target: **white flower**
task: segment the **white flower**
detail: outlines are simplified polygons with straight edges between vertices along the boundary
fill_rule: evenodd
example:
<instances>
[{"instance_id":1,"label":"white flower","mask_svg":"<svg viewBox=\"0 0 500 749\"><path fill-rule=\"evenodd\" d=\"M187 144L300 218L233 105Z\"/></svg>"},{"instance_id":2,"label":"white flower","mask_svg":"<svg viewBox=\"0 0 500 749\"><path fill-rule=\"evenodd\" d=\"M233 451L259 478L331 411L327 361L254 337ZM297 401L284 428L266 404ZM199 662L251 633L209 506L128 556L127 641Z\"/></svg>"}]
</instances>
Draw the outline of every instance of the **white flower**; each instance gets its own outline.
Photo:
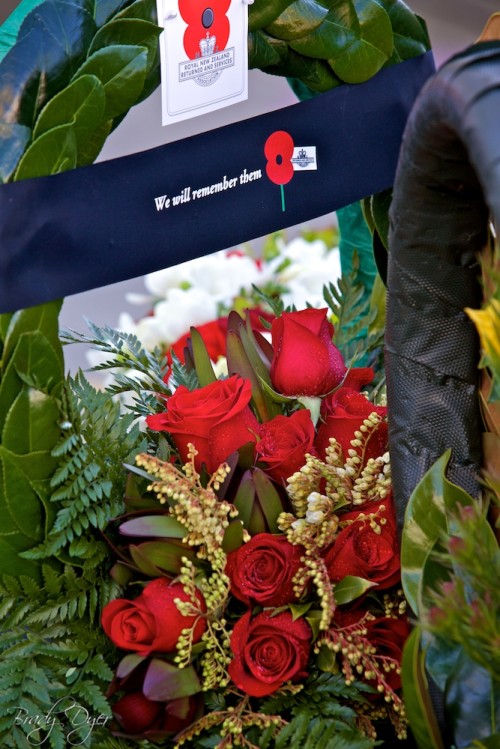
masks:
<instances>
[{"instance_id":1,"label":"white flower","mask_svg":"<svg viewBox=\"0 0 500 749\"><path fill-rule=\"evenodd\" d=\"M160 339L166 346L173 344L193 326L198 326L216 319L218 315L217 302L207 290L194 286L186 290L178 289L171 289L167 298L156 305L154 311L154 316L157 322Z\"/></svg>"},{"instance_id":2,"label":"white flower","mask_svg":"<svg viewBox=\"0 0 500 749\"><path fill-rule=\"evenodd\" d=\"M317 525L315 524L320 524L323 520L325 516L322 511L309 511L309 509L306 513L306 521L310 524Z\"/></svg>"}]
</instances>

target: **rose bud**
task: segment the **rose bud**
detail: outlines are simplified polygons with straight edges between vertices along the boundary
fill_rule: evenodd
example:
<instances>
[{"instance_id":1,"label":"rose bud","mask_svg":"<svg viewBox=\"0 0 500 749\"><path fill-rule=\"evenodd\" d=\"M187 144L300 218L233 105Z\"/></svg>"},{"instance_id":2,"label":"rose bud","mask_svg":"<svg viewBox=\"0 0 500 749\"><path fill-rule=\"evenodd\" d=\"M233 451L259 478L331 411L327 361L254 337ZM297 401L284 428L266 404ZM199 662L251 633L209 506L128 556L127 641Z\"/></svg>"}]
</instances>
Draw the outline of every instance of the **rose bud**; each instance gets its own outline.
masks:
<instances>
[{"instance_id":1,"label":"rose bud","mask_svg":"<svg viewBox=\"0 0 500 749\"><path fill-rule=\"evenodd\" d=\"M112 710L114 716L125 731L129 734L141 734L153 725L162 711L164 704L160 702L155 702L147 698L140 692L132 692L119 699L113 706Z\"/></svg>"},{"instance_id":2,"label":"rose bud","mask_svg":"<svg viewBox=\"0 0 500 749\"><path fill-rule=\"evenodd\" d=\"M293 545L283 536L276 536L266 533L260 533L238 549L228 555L226 573L230 577L232 593L240 600L251 605L258 604L264 607L279 606L295 601L300 597L294 590L293 578L300 567L304 549L298 545Z\"/></svg>"},{"instance_id":3,"label":"rose bud","mask_svg":"<svg viewBox=\"0 0 500 749\"><path fill-rule=\"evenodd\" d=\"M190 391L184 386L179 386L172 396L167 399L167 412L148 416L146 420L148 427L153 430L170 432L183 462L188 461L188 444L193 443L198 453L195 459L195 467L199 471L204 463L208 472L212 473L234 452L249 442L255 442L258 423L249 406L252 395L251 382L237 375L233 375L225 380L218 380L204 387Z\"/></svg>"},{"instance_id":4,"label":"rose bud","mask_svg":"<svg viewBox=\"0 0 500 749\"><path fill-rule=\"evenodd\" d=\"M342 448L344 459L348 457L350 449L355 449L361 455L361 448L353 448L351 442L355 437L355 431L359 431L364 420L374 412L382 417L386 416L387 408L382 406L375 406L361 393L351 388L342 387L324 399L321 408L321 420L318 427L315 444L320 457L324 457L331 437L335 438ZM371 433L366 443L363 454L363 466L371 458L381 457L387 450L388 429L386 422L382 421Z\"/></svg>"},{"instance_id":5,"label":"rose bud","mask_svg":"<svg viewBox=\"0 0 500 749\"><path fill-rule=\"evenodd\" d=\"M128 693L116 702L112 708L113 715L122 728L128 735L156 740L177 733L187 727L202 715L203 710L201 694L170 700L166 702L152 701L139 691Z\"/></svg>"},{"instance_id":6,"label":"rose bud","mask_svg":"<svg viewBox=\"0 0 500 749\"><path fill-rule=\"evenodd\" d=\"M310 652L311 628L304 618L299 618L294 621L291 613L287 611L272 616L270 612L264 611L252 618L250 610L237 621L232 632L230 644L234 657L228 667L228 673L236 686L251 697L260 697L268 695L276 691L287 681L295 682L307 679L307 666Z\"/></svg>"},{"instance_id":7,"label":"rose bud","mask_svg":"<svg viewBox=\"0 0 500 749\"><path fill-rule=\"evenodd\" d=\"M382 501L365 504L362 510L350 512L342 516L342 523L349 522L341 531L333 544L326 552L325 563L330 579L334 582L338 582L348 575L360 577L377 584L379 589L387 589L400 581L400 560L394 511L391 498L389 497ZM375 523L381 532L377 532L370 525L371 520L361 516L376 513ZM381 524L380 519L385 519L385 523Z\"/></svg>"},{"instance_id":8,"label":"rose bud","mask_svg":"<svg viewBox=\"0 0 500 749\"><path fill-rule=\"evenodd\" d=\"M206 620L200 616L182 616L173 600L178 598L185 602L190 600L180 583L171 583L163 577L149 582L139 597L132 601L124 599L115 599L106 605L102 614L102 624L104 631L117 647L136 652L140 655L147 656L154 652L175 652L178 639L183 629L194 627L193 642L199 641L206 627ZM197 593L200 611L205 611L205 604L202 594Z\"/></svg>"},{"instance_id":9,"label":"rose bud","mask_svg":"<svg viewBox=\"0 0 500 749\"><path fill-rule=\"evenodd\" d=\"M262 463L262 467L273 480L279 483L283 483L304 465L306 453L316 452L313 446L315 434L314 426L308 408L294 412L291 416L279 415L259 426L260 439L256 445L255 451L257 459Z\"/></svg>"},{"instance_id":10,"label":"rose bud","mask_svg":"<svg viewBox=\"0 0 500 749\"><path fill-rule=\"evenodd\" d=\"M328 309L307 309L296 312L284 313L272 323L272 340L274 352L270 375L273 386L279 393L291 396L319 396L327 393L340 384L347 370L340 352L332 342L333 326L327 320Z\"/></svg>"}]
</instances>

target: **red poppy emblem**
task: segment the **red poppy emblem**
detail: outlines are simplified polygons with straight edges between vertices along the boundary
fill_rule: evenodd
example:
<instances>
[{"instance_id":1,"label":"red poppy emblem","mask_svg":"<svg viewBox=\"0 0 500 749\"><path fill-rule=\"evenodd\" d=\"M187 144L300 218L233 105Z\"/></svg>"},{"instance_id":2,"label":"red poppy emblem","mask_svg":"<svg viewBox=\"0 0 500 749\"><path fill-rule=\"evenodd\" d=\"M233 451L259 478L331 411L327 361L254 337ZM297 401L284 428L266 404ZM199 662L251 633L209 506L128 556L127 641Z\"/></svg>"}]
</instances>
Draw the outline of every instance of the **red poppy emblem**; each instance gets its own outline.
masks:
<instances>
[{"instance_id":1,"label":"red poppy emblem","mask_svg":"<svg viewBox=\"0 0 500 749\"><path fill-rule=\"evenodd\" d=\"M264 148L264 152L267 160L266 169L266 173L268 177L274 184L283 185L291 181L294 174L293 165L291 161L294 150L294 142L290 134L285 131L276 131L267 138Z\"/></svg>"},{"instance_id":2,"label":"red poppy emblem","mask_svg":"<svg viewBox=\"0 0 500 749\"><path fill-rule=\"evenodd\" d=\"M230 24L227 15L232 0L179 0L179 11L184 21L188 24L184 34L183 45L189 59L194 59L201 56L200 41L215 37L215 44L214 51L224 50L229 38L230 30Z\"/></svg>"}]
</instances>

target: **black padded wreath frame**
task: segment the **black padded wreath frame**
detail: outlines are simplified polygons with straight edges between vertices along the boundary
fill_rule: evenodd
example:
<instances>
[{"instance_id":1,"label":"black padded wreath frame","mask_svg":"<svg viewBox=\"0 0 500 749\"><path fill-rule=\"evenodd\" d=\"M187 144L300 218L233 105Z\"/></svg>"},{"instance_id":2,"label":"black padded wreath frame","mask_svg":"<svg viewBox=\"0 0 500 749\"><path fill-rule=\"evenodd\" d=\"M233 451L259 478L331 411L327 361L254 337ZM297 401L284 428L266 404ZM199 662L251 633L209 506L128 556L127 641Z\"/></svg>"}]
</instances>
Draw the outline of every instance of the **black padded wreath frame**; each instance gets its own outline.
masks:
<instances>
[{"instance_id":1,"label":"black padded wreath frame","mask_svg":"<svg viewBox=\"0 0 500 749\"><path fill-rule=\"evenodd\" d=\"M396 175L390 218L387 323L385 351L389 408L389 435L398 523L402 527L407 500L423 475L447 449L453 450L447 477L472 495L479 494L478 474L482 463L481 437L482 429L479 402L479 340L474 325L464 312L464 307L480 307L482 296L478 258L487 240L489 219L500 225L500 41L479 43L451 59L424 87L416 101L406 127Z\"/></svg>"}]
</instances>

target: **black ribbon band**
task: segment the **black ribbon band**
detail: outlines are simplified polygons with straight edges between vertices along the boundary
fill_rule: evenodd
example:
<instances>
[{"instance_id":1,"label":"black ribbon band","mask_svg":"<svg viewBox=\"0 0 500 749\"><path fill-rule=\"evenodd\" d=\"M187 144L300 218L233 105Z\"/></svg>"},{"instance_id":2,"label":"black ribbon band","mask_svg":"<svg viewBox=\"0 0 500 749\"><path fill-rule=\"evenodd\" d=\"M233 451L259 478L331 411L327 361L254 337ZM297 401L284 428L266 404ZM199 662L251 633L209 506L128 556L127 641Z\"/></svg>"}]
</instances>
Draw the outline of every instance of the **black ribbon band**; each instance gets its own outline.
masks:
<instances>
[{"instance_id":1,"label":"black ribbon band","mask_svg":"<svg viewBox=\"0 0 500 749\"><path fill-rule=\"evenodd\" d=\"M435 68L431 52L383 70L364 84L341 86L308 101L151 150L55 175L0 186L0 312L10 311L137 276L213 252L322 215L392 186L404 127L417 93ZM278 184L286 170L286 155L282 159L278 145L270 146L272 168L268 177L264 146L270 135L285 130L298 148L316 146L317 170L301 170L300 163L288 184Z\"/></svg>"}]
</instances>

